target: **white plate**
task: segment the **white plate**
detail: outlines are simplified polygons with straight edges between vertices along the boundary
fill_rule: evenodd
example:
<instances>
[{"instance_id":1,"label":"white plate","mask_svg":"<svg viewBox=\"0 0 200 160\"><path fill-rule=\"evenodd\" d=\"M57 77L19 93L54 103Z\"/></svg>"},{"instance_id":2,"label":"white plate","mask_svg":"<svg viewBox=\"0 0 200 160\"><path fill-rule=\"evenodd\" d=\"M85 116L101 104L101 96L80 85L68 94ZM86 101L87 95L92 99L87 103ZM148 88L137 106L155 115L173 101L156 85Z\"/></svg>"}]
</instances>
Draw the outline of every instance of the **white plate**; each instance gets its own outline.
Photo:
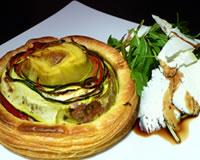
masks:
<instances>
[{"instance_id":1,"label":"white plate","mask_svg":"<svg viewBox=\"0 0 200 160\"><path fill-rule=\"evenodd\" d=\"M30 39L43 36L49 36L64 37L62 36L77 34L90 36L105 42L110 34L117 38L121 38L127 31L127 30L137 26L138 24L121 19L98 11L88 7L76 1L73 1L64 8L52 16L30 29L5 43L0 46L0 56L1 56L10 50L20 46ZM116 145L110 149L102 153L87 159L94 160L152 160L176 160L180 159L182 160L197 159L199 150L200 140L200 118L195 118L190 125L190 130L189 137L185 141L178 145L171 145L168 141L164 140L158 136L152 136L148 138L144 138L139 136L132 132L131 131L129 135ZM25 160L25 159L9 151L2 146L0 146L1 160Z\"/></svg>"}]
</instances>

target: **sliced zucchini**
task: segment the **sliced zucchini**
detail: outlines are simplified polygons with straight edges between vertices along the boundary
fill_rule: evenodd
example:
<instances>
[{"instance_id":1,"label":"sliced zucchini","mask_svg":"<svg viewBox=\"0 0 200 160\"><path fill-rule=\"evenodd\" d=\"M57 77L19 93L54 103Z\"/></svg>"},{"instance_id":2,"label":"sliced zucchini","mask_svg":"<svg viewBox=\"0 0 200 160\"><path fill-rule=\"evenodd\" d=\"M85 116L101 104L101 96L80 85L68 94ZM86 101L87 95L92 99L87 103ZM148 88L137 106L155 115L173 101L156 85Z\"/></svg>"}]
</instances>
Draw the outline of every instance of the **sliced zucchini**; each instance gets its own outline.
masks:
<instances>
[{"instance_id":1,"label":"sliced zucchini","mask_svg":"<svg viewBox=\"0 0 200 160\"><path fill-rule=\"evenodd\" d=\"M82 49L75 45L71 43L63 43L57 46L51 46L41 50L39 50L35 52L30 56L28 58L25 62L23 62L22 68L22 72L31 80L35 82L39 80L39 83L52 86L53 85L62 85L75 82L79 82L85 78L90 72L92 68L92 64L91 63L87 57L87 54Z\"/></svg>"}]
</instances>

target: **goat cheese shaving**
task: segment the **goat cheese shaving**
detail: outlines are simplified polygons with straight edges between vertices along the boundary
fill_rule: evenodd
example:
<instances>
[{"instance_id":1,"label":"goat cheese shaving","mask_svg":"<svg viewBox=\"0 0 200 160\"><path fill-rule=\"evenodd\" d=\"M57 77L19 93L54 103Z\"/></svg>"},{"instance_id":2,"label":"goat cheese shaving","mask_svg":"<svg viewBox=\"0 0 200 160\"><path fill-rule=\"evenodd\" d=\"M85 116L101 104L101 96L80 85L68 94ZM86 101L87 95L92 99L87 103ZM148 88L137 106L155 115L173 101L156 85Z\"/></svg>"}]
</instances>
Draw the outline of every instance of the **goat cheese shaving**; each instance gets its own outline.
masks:
<instances>
[{"instance_id":1,"label":"goat cheese shaving","mask_svg":"<svg viewBox=\"0 0 200 160\"><path fill-rule=\"evenodd\" d=\"M172 24L168 23L166 20L162 19L159 17L155 15L152 15L153 18L156 22L161 28L163 31L164 32L165 32L167 36L169 36L171 32L172 26Z\"/></svg>"},{"instance_id":2,"label":"goat cheese shaving","mask_svg":"<svg viewBox=\"0 0 200 160\"><path fill-rule=\"evenodd\" d=\"M196 62L197 60L196 56L193 53L194 48L188 43L184 41L178 37L173 37L168 40L168 41L162 49L158 56L158 59L163 61L170 67L180 67L184 65L187 66L191 64Z\"/></svg>"},{"instance_id":3,"label":"goat cheese shaving","mask_svg":"<svg viewBox=\"0 0 200 160\"><path fill-rule=\"evenodd\" d=\"M187 92L191 95L198 104L200 104L200 87L199 89L198 85L199 87L200 77L198 74L200 70L200 61L199 59L196 63L190 66L186 67L181 67L179 71L183 73L183 77L181 83L178 88L175 92L173 98L173 102L175 106L183 112L190 115L193 114L191 109L187 104L185 99L186 93ZM193 73L195 74L192 74Z\"/></svg>"},{"instance_id":4,"label":"goat cheese shaving","mask_svg":"<svg viewBox=\"0 0 200 160\"><path fill-rule=\"evenodd\" d=\"M151 27L145 26L141 26L137 33L137 36L140 37L141 37L145 35L149 32L150 28ZM130 36L133 37L134 37L134 32L132 33L133 35Z\"/></svg>"},{"instance_id":5,"label":"goat cheese shaving","mask_svg":"<svg viewBox=\"0 0 200 160\"><path fill-rule=\"evenodd\" d=\"M191 64L196 62L197 60L196 56L193 54L194 46L200 43L200 40L196 39L192 39L187 37L183 34L182 34L178 28L172 28L172 25L165 20L162 19L157 16L153 15L154 20L156 21L161 28L166 34L166 35L170 37L170 38L160 52L158 56L158 59L165 62L169 67L179 67L183 65L187 66Z\"/></svg>"},{"instance_id":6,"label":"goat cheese shaving","mask_svg":"<svg viewBox=\"0 0 200 160\"><path fill-rule=\"evenodd\" d=\"M163 97L169 85L169 80L165 78L165 77L162 72L158 69L156 69L152 71L152 79L148 82L147 87L145 87L142 93L141 97L139 113L139 119L140 117L139 125L142 130L148 133L150 133L160 129L166 127L164 120L163 111Z\"/></svg>"},{"instance_id":7,"label":"goat cheese shaving","mask_svg":"<svg viewBox=\"0 0 200 160\"><path fill-rule=\"evenodd\" d=\"M173 28L172 29L172 24L171 24L165 20L160 18L161 17L155 16L157 15L152 15L153 18L163 31L164 33L165 31L165 34L171 38L171 37L179 35L178 36L182 39L183 39L192 44L196 45L200 43L200 40L198 39L192 39L188 37L182 33L181 32L177 27Z\"/></svg>"}]
</instances>

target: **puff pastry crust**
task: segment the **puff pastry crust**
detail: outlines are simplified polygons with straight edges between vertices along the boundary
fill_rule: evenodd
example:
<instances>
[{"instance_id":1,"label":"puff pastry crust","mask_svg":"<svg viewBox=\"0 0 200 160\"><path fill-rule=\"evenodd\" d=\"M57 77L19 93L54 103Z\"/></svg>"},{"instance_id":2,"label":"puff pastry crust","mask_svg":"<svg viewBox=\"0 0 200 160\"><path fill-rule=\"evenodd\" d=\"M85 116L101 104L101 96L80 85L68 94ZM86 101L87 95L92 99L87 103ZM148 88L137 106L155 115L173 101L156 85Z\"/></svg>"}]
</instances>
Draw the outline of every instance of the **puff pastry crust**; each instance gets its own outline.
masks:
<instances>
[{"instance_id":1,"label":"puff pastry crust","mask_svg":"<svg viewBox=\"0 0 200 160\"><path fill-rule=\"evenodd\" d=\"M79 159L93 155L103 151L120 141L130 130L134 123L137 117L137 108L138 98L136 94L134 82L130 79L130 71L127 64L117 50L116 50L102 42L88 37L75 35L73 36L68 36L63 38L66 42L74 41L79 44L83 45L89 49L96 52L110 63L114 69L116 73L119 85L119 90L116 96L116 101L112 107L105 113L96 119L90 122L81 124L53 125L47 125L39 122L35 122L19 119L7 111L1 103L0 106L0 143L7 148L16 153L31 159L56 159L60 160L65 159ZM21 47L9 52L0 59L0 75L1 77L11 57L32 47L34 42L51 42L59 39L52 37L45 37L41 38L29 40L26 44Z\"/></svg>"}]
</instances>

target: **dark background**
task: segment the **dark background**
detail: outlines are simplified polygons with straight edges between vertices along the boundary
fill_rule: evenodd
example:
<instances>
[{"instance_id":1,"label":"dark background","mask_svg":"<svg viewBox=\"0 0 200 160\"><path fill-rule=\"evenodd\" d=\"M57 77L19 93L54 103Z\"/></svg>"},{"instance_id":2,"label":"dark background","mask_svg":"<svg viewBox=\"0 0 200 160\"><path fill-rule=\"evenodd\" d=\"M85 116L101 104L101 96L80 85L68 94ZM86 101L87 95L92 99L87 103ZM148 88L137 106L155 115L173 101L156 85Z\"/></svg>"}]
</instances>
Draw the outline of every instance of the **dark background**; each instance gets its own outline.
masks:
<instances>
[{"instance_id":1,"label":"dark background","mask_svg":"<svg viewBox=\"0 0 200 160\"><path fill-rule=\"evenodd\" d=\"M130 1L126 0L78 0L81 2L98 10L132 21L140 23L143 18L146 25L152 25L153 21L150 14L155 14L161 17L166 19L171 22L176 22L176 14L179 13L180 19L188 22L188 27L194 35L200 31L200 9L198 1L188 0L189 1L181 0L176 0L172 1L166 0L155 1L151 0L147 1L143 0L134 0ZM49 16L53 14L68 4L72 0L15 0L8 0L4 1L1 1L0 10L0 44L1 44L12 38L45 19Z\"/></svg>"}]
</instances>

